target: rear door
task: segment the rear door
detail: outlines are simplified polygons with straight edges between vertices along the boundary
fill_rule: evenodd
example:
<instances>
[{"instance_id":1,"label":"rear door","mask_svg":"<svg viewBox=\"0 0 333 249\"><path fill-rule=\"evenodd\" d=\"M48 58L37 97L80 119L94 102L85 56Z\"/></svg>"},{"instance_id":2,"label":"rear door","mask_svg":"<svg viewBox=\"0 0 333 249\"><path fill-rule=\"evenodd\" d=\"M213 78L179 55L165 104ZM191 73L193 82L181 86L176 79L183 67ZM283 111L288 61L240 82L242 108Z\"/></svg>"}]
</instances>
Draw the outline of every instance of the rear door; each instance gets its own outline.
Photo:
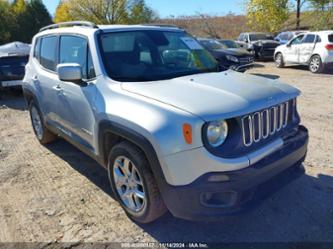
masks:
<instances>
[{"instance_id":1,"label":"rear door","mask_svg":"<svg viewBox=\"0 0 333 249\"><path fill-rule=\"evenodd\" d=\"M93 138L92 138L95 122L95 118L93 110L93 104L96 96L95 73L89 48L87 39L83 36L71 35L61 35L60 39L59 54L59 63L76 63L80 65L82 70L82 76L85 81L80 84L62 81L59 82L62 92L59 111L61 119L61 124L64 129L63 131L75 141L92 151L93 149Z\"/></svg>"},{"instance_id":2,"label":"rear door","mask_svg":"<svg viewBox=\"0 0 333 249\"><path fill-rule=\"evenodd\" d=\"M312 55L313 51L315 47L316 39L316 35L314 34L306 34L301 43L299 46L298 53L298 62L304 64L308 62Z\"/></svg>"},{"instance_id":3,"label":"rear door","mask_svg":"<svg viewBox=\"0 0 333 249\"><path fill-rule=\"evenodd\" d=\"M54 35L38 38L34 51L34 55L33 61L35 70L30 79L36 89L36 91L39 95L38 97L39 105L42 111L47 122L54 124L58 122L59 118L58 114L59 96L60 92L57 86L58 84L58 76L56 72L57 59L58 37Z\"/></svg>"}]
</instances>

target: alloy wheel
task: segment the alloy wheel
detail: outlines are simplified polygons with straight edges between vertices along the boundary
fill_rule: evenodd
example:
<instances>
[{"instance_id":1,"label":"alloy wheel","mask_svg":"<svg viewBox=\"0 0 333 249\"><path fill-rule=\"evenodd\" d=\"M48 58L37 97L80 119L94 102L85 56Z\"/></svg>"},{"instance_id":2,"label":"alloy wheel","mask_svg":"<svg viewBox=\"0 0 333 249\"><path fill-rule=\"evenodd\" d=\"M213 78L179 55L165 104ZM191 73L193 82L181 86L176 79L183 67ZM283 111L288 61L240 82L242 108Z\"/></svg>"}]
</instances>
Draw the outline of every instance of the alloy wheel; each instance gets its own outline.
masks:
<instances>
[{"instance_id":1,"label":"alloy wheel","mask_svg":"<svg viewBox=\"0 0 333 249\"><path fill-rule=\"evenodd\" d=\"M33 127L37 137L41 140L43 137L43 128L41 118L37 109L35 106L32 106L31 111L31 116Z\"/></svg>"},{"instance_id":2,"label":"alloy wheel","mask_svg":"<svg viewBox=\"0 0 333 249\"><path fill-rule=\"evenodd\" d=\"M115 160L113 167L113 174L116 188L119 196L120 196L121 200L125 205L129 209L134 212L138 212L142 210L146 204L147 200L141 175L134 164L131 160L124 156L118 156Z\"/></svg>"},{"instance_id":3,"label":"alloy wheel","mask_svg":"<svg viewBox=\"0 0 333 249\"><path fill-rule=\"evenodd\" d=\"M310 70L313 72L317 72L319 70L320 66L320 61L318 57L315 57L311 59L310 64Z\"/></svg>"}]
</instances>

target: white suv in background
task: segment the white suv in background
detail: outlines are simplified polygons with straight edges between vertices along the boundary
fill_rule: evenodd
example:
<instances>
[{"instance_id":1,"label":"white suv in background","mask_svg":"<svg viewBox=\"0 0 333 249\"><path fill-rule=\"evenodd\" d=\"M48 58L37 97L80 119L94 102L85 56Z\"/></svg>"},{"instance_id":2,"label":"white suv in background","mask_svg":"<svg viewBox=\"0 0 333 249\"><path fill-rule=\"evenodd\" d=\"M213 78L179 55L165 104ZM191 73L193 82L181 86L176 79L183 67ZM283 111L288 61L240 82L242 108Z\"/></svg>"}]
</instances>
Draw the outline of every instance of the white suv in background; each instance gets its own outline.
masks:
<instances>
[{"instance_id":1,"label":"white suv in background","mask_svg":"<svg viewBox=\"0 0 333 249\"><path fill-rule=\"evenodd\" d=\"M333 31L320 31L318 32L309 32L305 34L301 34L296 37L287 43L276 48L275 52L274 57L277 67L282 67L286 64L300 64L309 66L309 70L314 73L318 73L322 72L329 67L333 67Z\"/></svg>"}]
</instances>

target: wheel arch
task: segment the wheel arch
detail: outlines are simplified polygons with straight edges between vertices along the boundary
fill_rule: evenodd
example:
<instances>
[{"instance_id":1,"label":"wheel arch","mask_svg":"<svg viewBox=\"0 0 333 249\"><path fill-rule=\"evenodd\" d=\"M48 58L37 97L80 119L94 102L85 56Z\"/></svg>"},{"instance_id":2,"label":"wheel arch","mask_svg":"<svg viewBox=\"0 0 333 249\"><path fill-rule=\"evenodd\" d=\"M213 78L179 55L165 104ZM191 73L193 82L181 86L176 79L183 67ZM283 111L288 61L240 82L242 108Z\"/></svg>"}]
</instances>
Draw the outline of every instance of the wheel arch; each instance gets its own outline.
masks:
<instances>
[{"instance_id":1,"label":"wheel arch","mask_svg":"<svg viewBox=\"0 0 333 249\"><path fill-rule=\"evenodd\" d=\"M149 163L149 165L157 182L160 188L160 183L166 181L162 170L161 165L156 152L153 146L149 140L141 134L134 130L130 128L124 126L116 122L107 120L102 120L98 126L98 147L101 161L102 159L103 166L107 168L107 162L109 153L113 147L115 145L122 141L127 141L137 146L145 155Z\"/></svg>"},{"instance_id":2,"label":"wheel arch","mask_svg":"<svg viewBox=\"0 0 333 249\"><path fill-rule=\"evenodd\" d=\"M311 61L311 59L315 56L319 56L322 62L322 58L320 54L316 53L315 53L313 54L312 54L308 60L307 64L308 66Z\"/></svg>"}]
</instances>

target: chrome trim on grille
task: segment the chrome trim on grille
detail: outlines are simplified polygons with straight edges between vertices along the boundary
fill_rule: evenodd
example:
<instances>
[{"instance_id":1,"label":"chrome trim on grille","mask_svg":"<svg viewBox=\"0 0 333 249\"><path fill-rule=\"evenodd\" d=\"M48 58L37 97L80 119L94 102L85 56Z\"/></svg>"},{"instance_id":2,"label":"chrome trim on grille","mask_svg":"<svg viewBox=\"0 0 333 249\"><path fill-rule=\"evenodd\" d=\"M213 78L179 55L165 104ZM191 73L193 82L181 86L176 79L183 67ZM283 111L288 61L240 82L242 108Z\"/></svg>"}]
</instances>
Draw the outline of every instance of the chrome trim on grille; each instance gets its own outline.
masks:
<instances>
[{"instance_id":1,"label":"chrome trim on grille","mask_svg":"<svg viewBox=\"0 0 333 249\"><path fill-rule=\"evenodd\" d=\"M247 145L247 147L252 145L253 141L253 137L252 122L252 118L249 114L248 116L244 116L242 119L242 126L243 138L243 142L246 147ZM248 119L248 123L247 121L248 127L247 127L249 130L249 141L248 143L245 133L246 135L245 128L245 120Z\"/></svg>"},{"instance_id":2,"label":"chrome trim on grille","mask_svg":"<svg viewBox=\"0 0 333 249\"><path fill-rule=\"evenodd\" d=\"M268 108L264 110L247 115L241 118L242 132L243 140L243 144L247 147L251 146L251 145L269 137L280 131L288 125L290 114L293 120L296 114L296 100L293 98L292 102L288 101L278 105ZM293 107L291 110L290 103L292 103Z\"/></svg>"}]
</instances>

